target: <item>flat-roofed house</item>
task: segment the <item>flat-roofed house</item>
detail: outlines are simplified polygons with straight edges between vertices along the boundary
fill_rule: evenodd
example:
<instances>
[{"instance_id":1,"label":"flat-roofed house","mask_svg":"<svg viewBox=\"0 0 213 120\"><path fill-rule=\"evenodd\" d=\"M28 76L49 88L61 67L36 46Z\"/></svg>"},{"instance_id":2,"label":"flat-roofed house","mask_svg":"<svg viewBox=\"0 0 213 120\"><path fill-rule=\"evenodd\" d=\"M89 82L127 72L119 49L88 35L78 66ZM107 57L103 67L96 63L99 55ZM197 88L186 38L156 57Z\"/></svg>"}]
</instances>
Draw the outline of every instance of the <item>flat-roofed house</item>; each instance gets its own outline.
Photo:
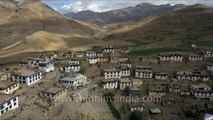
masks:
<instances>
[{"instance_id":1,"label":"flat-roofed house","mask_svg":"<svg viewBox=\"0 0 213 120\"><path fill-rule=\"evenodd\" d=\"M190 61L202 61L203 60L203 56L202 55L192 54L187 56L189 57L187 59Z\"/></svg>"},{"instance_id":2,"label":"flat-roofed house","mask_svg":"<svg viewBox=\"0 0 213 120\"><path fill-rule=\"evenodd\" d=\"M213 71L213 64L206 64L205 66L208 71Z\"/></svg>"},{"instance_id":3,"label":"flat-roofed house","mask_svg":"<svg viewBox=\"0 0 213 120\"><path fill-rule=\"evenodd\" d=\"M0 81L0 93L5 94L11 94L15 92L15 91L19 89L19 83L17 82L13 82L6 80L2 81Z\"/></svg>"},{"instance_id":4,"label":"flat-roofed house","mask_svg":"<svg viewBox=\"0 0 213 120\"><path fill-rule=\"evenodd\" d=\"M70 59L69 64L63 64L63 68L62 66L63 71L68 72L79 72L80 70L80 61L76 60L71 60Z\"/></svg>"},{"instance_id":5,"label":"flat-roofed house","mask_svg":"<svg viewBox=\"0 0 213 120\"><path fill-rule=\"evenodd\" d=\"M150 66L136 66L135 73L135 77L138 78L150 79L153 78L153 74L152 67Z\"/></svg>"},{"instance_id":6,"label":"flat-roofed house","mask_svg":"<svg viewBox=\"0 0 213 120\"><path fill-rule=\"evenodd\" d=\"M44 72L49 72L54 71L55 67L54 69L54 63L49 61L46 62L38 63L38 69Z\"/></svg>"},{"instance_id":7,"label":"flat-roofed house","mask_svg":"<svg viewBox=\"0 0 213 120\"><path fill-rule=\"evenodd\" d=\"M15 81L14 82L16 81L22 84L25 84L29 86L34 84L38 82L42 79L42 73L39 71L27 68L16 68L12 71L11 76L11 81Z\"/></svg>"},{"instance_id":8,"label":"flat-roofed house","mask_svg":"<svg viewBox=\"0 0 213 120\"><path fill-rule=\"evenodd\" d=\"M169 54L159 55L159 57L158 57L160 61L171 62L183 62L184 58L184 56L183 55L174 53L175 54Z\"/></svg>"},{"instance_id":9,"label":"flat-roofed house","mask_svg":"<svg viewBox=\"0 0 213 120\"><path fill-rule=\"evenodd\" d=\"M210 77L209 76L206 72L198 71L192 70L194 71L178 71L176 74L177 79L181 81L185 80L192 81L209 81Z\"/></svg>"},{"instance_id":10,"label":"flat-roofed house","mask_svg":"<svg viewBox=\"0 0 213 120\"><path fill-rule=\"evenodd\" d=\"M18 96L12 94L8 95L4 94L0 94L0 116L8 112L9 111L13 110L19 107L19 105Z\"/></svg>"},{"instance_id":11,"label":"flat-roofed house","mask_svg":"<svg viewBox=\"0 0 213 120\"><path fill-rule=\"evenodd\" d=\"M85 53L86 57L96 57L97 53L96 55L96 52L92 51L86 51L86 55Z\"/></svg>"},{"instance_id":12,"label":"flat-roofed house","mask_svg":"<svg viewBox=\"0 0 213 120\"><path fill-rule=\"evenodd\" d=\"M166 94L167 87L165 86L168 86L164 83L152 83L154 84L150 84L148 87L148 92L149 96L165 96Z\"/></svg>"},{"instance_id":13,"label":"flat-roofed house","mask_svg":"<svg viewBox=\"0 0 213 120\"><path fill-rule=\"evenodd\" d=\"M158 80L164 80L168 79L168 77L166 73L162 72L158 72L156 73L155 74L155 79Z\"/></svg>"},{"instance_id":14,"label":"flat-roofed house","mask_svg":"<svg viewBox=\"0 0 213 120\"><path fill-rule=\"evenodd\" d=\"M99 57L88 57L86 58L90 65L91 64L96 64L100 61Z\"/></svg>"},{"instance_id":15,"label":"flat-roofed house","mask_svg":"<svg viewBox=\"0 0 213 120\"><path fill-rule=\"evenodd\" d=\"M120 90L127 90L128 88L128 87L132 86L132 81L128 78L121 78L119 81L119 86Z\"/></svg>"},{"instance_id":16,"label":"flat-roofed house","mask_svg":"<svg viewBox=\"0 0 213 120\"><path fill-rule=\"evenodd\" d=\"M121 77L121 71L118 69L115 68L111 69L104 69L104 75L105 79L120 79Z\"/></svg>"},{"instance_id":17,"label":"flat-roofed house","mask_svg":"<svg viewBox=\"0 0 213 120\"><path fill-rule=\"evenodd\" d=\"M99 57L98 58L100 63L105 63L109 62L109 58L106 56L101 56Z\"/></svg>"},{"instance_id":18,"label":"flat-roofed house","mask_svg":"<svg viewBox=\"0 0 213 120\"><path fill-rule=\"evenodd\" d=\"M136 111L144 112L143 111L143 109L144 107L142 102L131 102L129 103L128 104L128 105L130 109L131 112Z\"/></svg>"},{"instance_id":19,"label":"flat-roofed house","mask_svg":"<svg viewBox=\"0 0 213 120\"><path fill-rule=\"evenodd\" d=\"M208 99L213 96L213 92L211 87L209 85L202 83L198 83L196 84L192 84L191 87L191 91L192 95L196 98L207 98Z\"/></svg>"},{"instance_id":20,"label":"flat-roofed house","mask_svg":"<svg viewBox=\"0 0 213 120\"><path fill-rule=\"evenodd\" d=\"M43 91L41 91L39 95L43 98L44 98L49 101L54 101L54 102L58 100L59 102L62 98L63 100L67 95L67 89L66 88L58 87L53 87L49 88Z\"/></svg>"},{"instance_id":21,"label":"flat-roofed house","mask_svg":"<svg viewBox=\"0 0 213 120\"><path fill-rule=\"evenodd\" d=\"M104 79L106 80L101 80L101 84L104 89L114 89L118 88L118 79Z\"/></svg>"},{"instance_id":22,"label":"flat-roofed house","mask_svg":"<svg viewBox=\"0 0 213 120\"><path fill-rule=\"evenodd\" d=\"M110 45L111 46L104 46L104 48L103 52L107 53L111 53L116 51L115 50L114 47Z\"/></svg>"},{"instance_id":23,"label":"flat-roofed house","mask_svg":"<svg viewBox=\"0 0 213 120\"><path fill-rule=\"evenodd\" d=\"M213 49L211 48L209 49L204 49L202 50L203 56L207 58L212 57L213 57Z\"/></svg>"},{"instance_id":24,"label":"flat-roofed house","mask_svg":"<svg viewBox=\"0 0 213 120\"><path fill-rule=\"evenodd\" d=\"M51 61L50 60L49 58L42 58L40 57L36 58L38 57L32 58L34 57L28 57L28 63L29 67L37 68L39 65L39 63L43 63Z\"/></svg>"},{"instance_id":25,"label":"flat-roofed house","mask_svg":"<svg viewBox=\"0 0 213 120\"><path fill-rule=\"evenodd\" d=\"M127 66L120 65L117 67L121 72L121 77L127 77L131 75L130 67L129 69Z\"/></svg>"},{"instance_id":26,"label":"flat-roofed house","mask_svg":"<svg viewBox=\"0 0 213 120\"><path fill-rule=\"evenodd\" d=\"M191 91L190 90L190 86L187 84L183 83L179 83L173 82L174 83L169 83L168 87L169 91L169 92L179 94L182 96L189 96Z\"/></svg>"},{"instance_id":27,"label":"flat-roofed house","mask_svg":"<svg viewBox=\"0 0 213 120\"><path fill-rule=\"evenodd\" d=\"M117 64L120 65L126 66L130 68L132 67L132 65L130 61L129 61L121 61Z\"/></svg>"},{"instance_id":28,"label":"flat-roofed house","mask_svg":"<svg viewBox=\"0 0 213 120\"><path fill-rule=\"evenodd\" d=\"M75 73L77 74L73 74L72 76L68 76L61 79L58 81L61 83L65 86L67 87L76 88L80 86L85 86L87 83L87 77L79 73Z\"/></svg>"}]
</instances>

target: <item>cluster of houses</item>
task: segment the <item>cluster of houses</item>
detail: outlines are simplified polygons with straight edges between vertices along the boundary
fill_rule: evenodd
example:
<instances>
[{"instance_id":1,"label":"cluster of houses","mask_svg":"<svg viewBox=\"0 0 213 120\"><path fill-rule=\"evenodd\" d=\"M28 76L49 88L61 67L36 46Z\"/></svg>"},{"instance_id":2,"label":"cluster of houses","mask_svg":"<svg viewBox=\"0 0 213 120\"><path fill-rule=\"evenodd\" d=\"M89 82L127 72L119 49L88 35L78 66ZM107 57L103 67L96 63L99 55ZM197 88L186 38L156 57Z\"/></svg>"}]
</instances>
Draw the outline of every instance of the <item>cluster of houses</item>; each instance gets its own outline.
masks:
<instances>
[{"instance_id":1,"label":"cluster of houses","mask_svg":"<svg viewBox=\"0 0 213 120\"><path fill-rule=\"evenodd\" d=\"M198 50L199 52L195 54L194 53L190 54L183 54L179 53L178 55L178 53L168 54L162 54L158 55L157 60L158 58L158 61L166 62L164 61L171 62L177 62L192 61L203 61L205 57L206 58L210 58L213 57L213 49L202 49L200 50L200 49Z\"/></svg>"},{"instance_id":2,"label":"cluster of houses","mask_svg":"<svg viewBox=\"0 0 213 120\"><path fill-rule=\"evenodd\" d=\"M140 97L142 94L142 87L147 86L147 94L150 96L158 96L163 97L167 94L178 94L181 96L192 96L199 99L208 99L213 101L213 87L207 84L211 81L211 73L213 70L213 64L205 64L206 71L191 70L179 71L175 72L174 76L170 76L164 72L154 71L152 66L133 66L133 65L129 58L124 55L125 52L120 49L116 49L112 46L93 46L93 49L83 52L70 52L60 55L56 52L52 54L44 55L37 57L28 57L26 60L19 62L19 66L8 70L0 71L0 115L1 115L12 109L18 108L18 96L13 93L18 90L20 85L32 86L40 82L43 78L44 73L49 73L55 71L56 67L59 68L60 72L66 74L57 81L61 86L53 86L44 90L40 91L39 96L47 101L54 102L67 96L67 89L69 88L76 89L88 85L91 81L89 78L81 73L81 66L82 62L86 62L91 65L108 63L112 63L114 66L108 69L104 69L101 71L103 78L100 82L100 86L104 89L118 89L127 93L128 95ZM205 58L213 57L213 50L209 49L203 49L201 54L192 54L188 55L178 54L169 54L159 55L157 59L161 62L173 62L194 61L201 61ZM143 111L143 103L139 102L128 102L131 111ZM150 108L150 112L154 114L162 114L159 108ZM150 82L148 85L144 85L144 80L154 80L154 82ZM172 81L168 80L172 79Z\"/></svg>"}]
</instances>

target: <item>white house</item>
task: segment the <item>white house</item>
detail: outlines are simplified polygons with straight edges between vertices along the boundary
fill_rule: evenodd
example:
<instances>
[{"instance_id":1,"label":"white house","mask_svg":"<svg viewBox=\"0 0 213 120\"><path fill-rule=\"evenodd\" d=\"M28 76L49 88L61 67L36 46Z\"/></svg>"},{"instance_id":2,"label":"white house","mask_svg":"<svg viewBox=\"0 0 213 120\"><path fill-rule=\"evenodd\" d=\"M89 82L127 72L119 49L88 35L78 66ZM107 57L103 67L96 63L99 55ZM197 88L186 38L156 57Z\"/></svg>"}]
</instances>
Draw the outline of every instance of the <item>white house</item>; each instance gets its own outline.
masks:
<instances>
[{"instance_id":1,"label":"white house","mask_svg":"<svg viewBox=\"0 0 213 120\"><path fill-rule=\"evenodd\" d=\"M132 65L130 61L126 61L122 62L121 61L117 64L120 65L126 66L130 68L132 67Z\"/></svg>"},{"instance_id":2,"label":"white house","mask_svg":"<svg viewBox=\"0 0 213 120\"><path fill-rule=\"evenodd\" d=\"M5 94L11 94L15 92L15 91L19 89L19 83L17 82L12 82L5 80L4 81L0 81L0 93Z\"/></svg>"},{"instance_id":3,"label":"white house","mask_svg":"<svg viewBox=\"0 0 213 120\"><path fill-rule=\"evenodd\" d=\"M96 57L96 52L92 51L86 51L86 57Z\"/></svg>"},{"instance_id":4,"label":"white house","mask_svg":"<svg viewBox=\"0 0 213 120\"><path fill-rule=\"evenodd\" d=\"M132 103L128 103L129 107L131 112L136 111L144 112L143 111L143 103L141 102L130 102Z\"/></svg>"},{"instance_id":5,"label":"white house","mask_svg":"<svg viewBox=\"0 0 213 120\"><path fill-rule=\"evenodd\" d=\"M11 81L16 81L22 84L25 84L29 86L34 84L35 83L39 82L42 78L42 73L38 71L30 69L24 68L16 68L12 71L11 76Z\"/></svg>"},{"instance_id":6,"label":"white house","mask_svg":"<svg viewBox=\"0 0 213 120\"><path fill-rule=\"evenodd\" d=\"M166 73L162 72L157 72L155 75L155 79L158 80L164 80L168 79L168 77Z\"/></svg>"},{"instance_id":7,"label":"white house","mask_svg":"<svg viewBox=\"0 0 213 120\"><path fill-rule=\"evenodd\" d=\"M113 46L104 46L104 51L102 52L109 53L115 52L115 50Z\"/></svg>"},{"instance_id":8,"label":"white house","mask_svg":"<svg viewBox=\"0 0 213 120\"><path fill-rule=\"evenodd\" d=\"M70 60L69 63L69 65L80 65L80 61L76 60Z\"/></svg>"},{"instance_id":9,"label":"white house","mask_svg":"<svg viewBox=\"0 0 213 120\"><path fill-rule=\"evenodd\" d=\"M16 95L10 94L11 95L0 94L0 116L4 114L9 111L13 110L19 107L18 97Z\"/></svg>"},{"instance_id":10,"label":"white house","mask_svg":"<svg viewBox=\"0 0 213 120\"><path fill-rule=\"evenodd\" d=\"M72 64L74 65L65 65L62 69L66 72L79 72L80 70L80 65L76 65Z\"/></svg>"},{"instance_id":11,"label":"white house","mask_svg":"<svg viewBox=\"0 0 213 120\"><path fill-rule=\"evenodd\" d=\"M208 98L213 97L213 93L212 89L209 85L201 83L197 83L199 84L192 84L191 87L191 91L192 95L196 98L205 98L210 99Z\"/></svg>"},{"instance_id":12,"label":"white house","mask_svg":"<svg viewBox=\"0 0 213 120\"><path fill-rule=\"evenodd\" d=\"M101 80L101 84L104 89L114 89L118 88L118 80L116 79L109 79L105 80Z\"/></svg>"},{"instance_id":13,"label":"white house","mask_svg":"<svg viewBox=\"0 0 213 120\"><path fill-rule=\"evenodd\" d=\"M203 56L208 58L209 57L213 57L213 49L203 49L202 52L203 52Z\"/></svg>"},{"instance_id":14,"label":"white house","mask_svg":"<svg viewBox=\"0 0 213 120\"><path fill-rule=\"evenodd\" d=\"M205 66L207 70L212 71L213 71L213 64L206 64Z\"/></svg>"},{"instance_id":15,"label":"white house","mask_svg":"<svg viewBox=\"0 0 213 120\"><path fill-rule=\"evenodd\" d=\"M37 68L39 65L39 63L48 62L51 60L47 58L36 58L28 57L28 63L29 67L32 67Z\"/></svg>"},{"instance_id":16,"label":"white house","mask_svg":"<svg viewBox=\"0 0 213 120\"><path fill-rule=\"evenodd\" d=\"M54 71L54 63L49 61L47 62L38 63L38 69L44 72L49 72Z\"/></svg>"},{"instance_id":17,"label":"white house","mask_svg":"<svg viewBox=\"0 0 213 120\"><path fill-rule=\"evenodd\" d=\"M183 55L179 54L175 54L177 53L173 54L161 55L159 57L160 62L161 61L174 62L183 62Z\"/></svg>"},{"instance_id":18,"label":"white house","mask_svg":"<svg viewBox=\"0 0 213 120\"><path fill-rule=\"evenodd\" d=\"M111 69L105 69L104 72L105 79L120 79L121 77L121 71L118 69L115 68Z\"/></svg>"},{"instance_id":19,"label":"white house","mask_svg":"<svg viewBox=\"0 0 213 120\"><path fill-rule=\"evenodd\" d=\"M170 83L168 86L169 92L179 94L183 96L189 96L190 94L190 88L188 84L174 83Z\"/></svg>"},{"instance_id":20,"label":"white house","mask_svg":"<svg viewBox=\"0 0 213 120\"><path fill-rule=\"evenodd\" d=\"M80 61L76 60L71 60L70 59L69 64L64 64L62 68L64 70L62 71L69 72L79 72L80 70Z\"/></svg>"},{"instance_id":21,"label":"white house","mask_svg":"<svg viewBox=\"0 0 213 120\"><path fill-rule=\"evenodd\" d=\"M87 83L87 77L79 73L75 73L77 74L73 74L72 76L65 77L59 80L59 82L63 84L64 86L69 87L76 88L80 86L85 86Z\"/></svg>"},{"instance_id":22,"label":"white house","mask_svg":"<svg viewBox=\"0 0 213 120\"><path fill-rule=\"evenodd\" d=\"M119 80L119 86L120 90L127 90L128 88L128 87L132 86L132 83L130 79L128 78L123 78Z\"/></svg>"},{"instance_id":23,"label":"white house","mask_svg":"<svg viewBox=\"0 0 213 120\"><path fill-rule=\"evenodd\" d=\"M131 75L130 67L129 69L127 66L119 65L117 68L119 69L121 73L121 77L127 77Z\"/></svg>"},{"instance_id":24,"label":"white house","mask_svg":"<svg viewBox=\"0 0 213 120\"><path fill-rule=\"evenodd\" d=\"M90 65L91 64L96 64L101 60L97 57L87 57L87 59Z\"/></svg>"},{"instance_id":25,"label":"white house","mask_svg":"<svg viewBox=\"0 0 213 120\"><path fill-rule=\"evenodd\" d=\"M183 81L181 80L196 81L209 81L209 79L210 79L208 74L204 72L196 71L180 71L176 73L176 75L177 79Z\"/></svg>"},{"instance_id":26,"label":"white house","mask_svg":"<svg viewBox=\"0 0 213 120\"><path fill-rule=\"evenodd\" d=\"M135 77L137 78L141 78L148 79L153 78L153 74L152 67L150 66L136 66L135 73Z\"/></svg>"},{"instance_id":27,"label":"white house","mask_svg":"<svg viewBox=\"0 0 213 120\"><path fill-rule=\"evenodd\" d=\"M188 60L191 61L202 61L203 60L203 56L201 55L192 54L188 56Z\"/></svg>"}]
</instances>

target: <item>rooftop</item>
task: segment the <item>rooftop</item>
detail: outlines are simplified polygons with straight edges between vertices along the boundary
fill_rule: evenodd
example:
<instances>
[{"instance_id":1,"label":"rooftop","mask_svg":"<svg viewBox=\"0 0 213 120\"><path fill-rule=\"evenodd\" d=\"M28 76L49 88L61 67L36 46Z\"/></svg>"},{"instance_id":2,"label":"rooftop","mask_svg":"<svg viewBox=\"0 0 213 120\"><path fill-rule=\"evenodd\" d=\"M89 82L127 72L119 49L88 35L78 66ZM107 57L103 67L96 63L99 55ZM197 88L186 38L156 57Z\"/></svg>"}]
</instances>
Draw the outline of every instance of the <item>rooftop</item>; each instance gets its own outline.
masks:
<instances>
[{"instance_id":1,"label":"rooftop","mask_svg":"<svg viewBox=\"0 0 213 120\"><path fill-rule=\"evenodd\" d=\"M18 83L16 82L12 82L5 80L1 81L0 82L0 90L4 90L11 86L15 85L16 84Z\"/></svg>"},{"instance_id":2,"label":"rooftop","mask_svg":"<svg viewBox=\"0 0 213 120\"><path fill-rule=\"evenodd\" d=\"M87 77L79 73L76 74L74 74L71 76L65 77L60 80L64 81L75 81L82 78Z\"/></svg>"},{"instance_id":3,"label":"rooftop","mask_svg":"<svg viewBox=\"0 0 213 120\"><path fill-rule=\"evenodd\" d=\"M104 72L119 72L121 71L115 68L111 68L113 69L104 69Z\"/></svg>"},{"instance_id":4,"label":"rooftop","mask_svg":"<svg viewBox=\"0 0 213 120\"><path fill-rule=\"evenodd\" d=\"M106 80L101 80L102 83L106 83L119 81L116 79L108 79Z\"/></svg>"},{"instance_id":5,"label":"rooftop","mask_svg":"<svg viewBox=\"0 0 213 120\"><path fill-rule=\"evenodd\" d=\"M128 78L122 78L119 80L121 83L125 83L130 82L132 81Z\"/></svg>"},{"instance_id":6,"label":"rooftop","mask_svg":"<svg viewBox=\"0 0 213 120\"><path fill-rule=\"evenodd\" d=\"M29 76L39 73L37 72L39 71L35 70L29 68L24 67L20 68L14 68L12 72L11 73L12 75L21 76Z\"/></svg>"},{"instance_id":7,"label":"rooftop","mask_svg":"<svg viewBox=\"0 0 213 120\"><path fill-rule=\"evenodd\" d=\"M5 94L1 94L0 92L0 105L4 103L5 102L6 102L14 97L16 97L16 95L12 94L7 95Z\"/></svg>"},{"instance_id":8,"label":"rooftop","mask_svg":"<svg viewBox=\"0 0 213 120\"><path fill-rule=\"evenodd\" d=\"M52 87L44 91L41 92L52 94L56 94L66 89L64 88L56 87Z\"/></svg>"}]
</instances>

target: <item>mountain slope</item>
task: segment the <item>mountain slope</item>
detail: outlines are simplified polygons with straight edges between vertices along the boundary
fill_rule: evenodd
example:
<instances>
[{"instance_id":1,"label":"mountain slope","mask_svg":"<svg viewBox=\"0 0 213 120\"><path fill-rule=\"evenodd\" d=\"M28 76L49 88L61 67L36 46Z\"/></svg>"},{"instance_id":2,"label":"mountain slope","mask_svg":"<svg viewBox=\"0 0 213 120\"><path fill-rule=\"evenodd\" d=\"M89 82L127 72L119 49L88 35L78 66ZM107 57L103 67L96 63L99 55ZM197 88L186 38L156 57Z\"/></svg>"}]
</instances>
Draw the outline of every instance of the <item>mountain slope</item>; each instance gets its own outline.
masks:
<instances>
[{"instance_id":1,"label":"mountain slope","mask_svg":"<svg viewBox=\"0 0 213 120\"><path fill-rule=\"evenodd\" d=\"M0 8L2 11L0 12L0 16L2 19L4 15L6 15L5 20L0 21L0 49L2 49L6 47L14 44L18 42L23 41L29 36L35 33L40 31L44 31L55 34L59 34L71 36L76 36L84 38L85 37L90 37L94 34L100 30L97 26L70 19L56 12L51 8L48 6L44 4L39 0L26 0L22 3L16 3L12 1L8 0L4 0L0 2Z\"/></svg>"},{"instance_id":2,"label":"mountain slope","mask_svg":"<svg viewBox=\"0 0 213 120\"><path fill-rule=\"evenodd\" d=\"M143 3L134 7L130 7L122 9L109 11L100 13L89 11L83 11L75 14L71 13L66 14L66 16L69 16L75 19L87 22L92 23L99 25L112 24L118 23L125 22L138 19L138 18L154 15L171 12L180 9L182 9L186 6L181 4L172 6L170 4L160 5L154 5L147 3Z\"/></svg>"},{"instance_id":3,"label":"mountain slope","mask_svg":"<svg viewBox=\"0 0 213 120\"><path fill-rule=\"evenodd\" d=\"M170 13L169 14L150 17L136 21L124 24L109 30L108 34L102 36L100 36L106 40L124 40L132 42L140 46L145 45L149 45L149 47L153 46L154 47L169 46L190 47L192 43L205 46L213 45L212 39L213 37L213 9L207 7L203 5L198 4L196 5L190 6L182 10ZM129 27L129 25L131 29L124 29L125 27ZM145 23L147 24L137 25L140 23ZM149 22L145 21L149 20ZM130 26L135 26L133 27Z\"/></svg>"}]
</instances>

